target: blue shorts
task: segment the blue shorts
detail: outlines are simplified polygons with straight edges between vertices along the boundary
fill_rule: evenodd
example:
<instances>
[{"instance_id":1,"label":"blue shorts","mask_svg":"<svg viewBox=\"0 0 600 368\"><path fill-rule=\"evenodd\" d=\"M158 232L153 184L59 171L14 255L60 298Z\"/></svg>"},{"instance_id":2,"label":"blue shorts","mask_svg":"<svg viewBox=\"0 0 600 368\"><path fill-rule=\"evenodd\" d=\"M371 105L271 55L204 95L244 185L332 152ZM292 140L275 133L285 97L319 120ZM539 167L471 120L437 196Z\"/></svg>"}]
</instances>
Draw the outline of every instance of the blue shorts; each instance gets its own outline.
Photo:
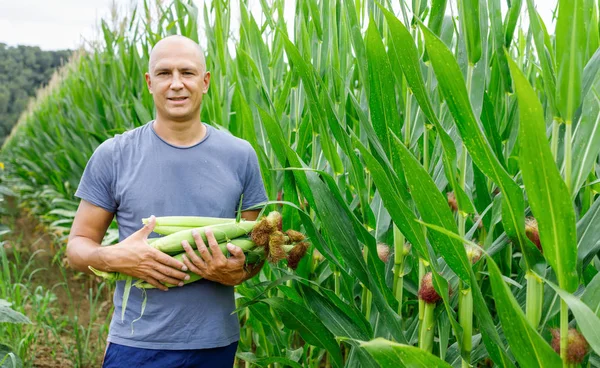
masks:
<instances>
[{"instance_id":1,"label":"blue shorts","mask_svg":"<svg viewBox=\"0 0 600 368\"><path fill-rule=\"evenodd\" d=\"M113 343L109 344L104 359L103 368L189 368L229 368L233 367L235 355L237 348L238 342L235 342L230 345L223 347L193 350L159 350L130 347Z\"/></svg>"}]
</instances>

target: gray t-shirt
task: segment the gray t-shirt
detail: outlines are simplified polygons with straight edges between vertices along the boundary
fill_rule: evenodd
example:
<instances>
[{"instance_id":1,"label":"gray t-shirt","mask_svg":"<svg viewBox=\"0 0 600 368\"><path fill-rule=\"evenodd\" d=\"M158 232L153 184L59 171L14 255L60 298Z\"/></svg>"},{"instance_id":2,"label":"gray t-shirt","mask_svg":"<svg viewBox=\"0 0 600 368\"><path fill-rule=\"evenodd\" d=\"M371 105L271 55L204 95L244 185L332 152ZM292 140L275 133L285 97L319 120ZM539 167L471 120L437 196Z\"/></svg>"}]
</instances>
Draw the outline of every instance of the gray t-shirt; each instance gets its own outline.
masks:
<instances>
[{"instance_id":1,"label":"gray t-shirt","mask_svg":"<svg viewBox=\"0 0 600 368\"><path fill-rule=\"evenodd\" d=\"M255 151L248 142L206 124L206 135L201 142L189 147L179 147L167 143L154 132L153 121L140 127L108 139L97 148L87 164L75 196L116 214L120 242L142 227L142 219L151 216L186 216L235 217L241 194L244 193L242 210L267 200ZM164 291L153 289L147 290L147 303L142 317L132 325L132 321L140 316L143 298L142 290L132 287L122 323L121 320L122 300L125 282L119 280L113 298L115 308L110 327L108 341L129 346L153 349L198 349L225 346L239 340L239 324L237 316L230 313L235 309L234 288L206 280L196 282Z\"/></svg>"}]
</instances>

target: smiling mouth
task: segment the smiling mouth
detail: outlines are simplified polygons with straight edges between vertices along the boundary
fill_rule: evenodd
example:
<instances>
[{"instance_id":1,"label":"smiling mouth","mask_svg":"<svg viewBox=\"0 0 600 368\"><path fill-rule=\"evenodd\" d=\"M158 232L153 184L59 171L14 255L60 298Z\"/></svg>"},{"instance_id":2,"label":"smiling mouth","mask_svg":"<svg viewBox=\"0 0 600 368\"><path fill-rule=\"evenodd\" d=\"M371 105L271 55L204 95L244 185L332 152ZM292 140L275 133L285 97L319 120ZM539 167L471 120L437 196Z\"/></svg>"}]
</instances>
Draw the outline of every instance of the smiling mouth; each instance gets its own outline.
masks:
<instances>
[{"instance_id":1,"label":"smiling mouth","mask_svg":"<svg viewBox=\"0 0 600 368\"><path fill-rule=\"evenodd\" d=\"M173 98L168 98L168 100L173 101L183 101L187 100L188 97L175 97Z\"/></svg>"}]
</instances>

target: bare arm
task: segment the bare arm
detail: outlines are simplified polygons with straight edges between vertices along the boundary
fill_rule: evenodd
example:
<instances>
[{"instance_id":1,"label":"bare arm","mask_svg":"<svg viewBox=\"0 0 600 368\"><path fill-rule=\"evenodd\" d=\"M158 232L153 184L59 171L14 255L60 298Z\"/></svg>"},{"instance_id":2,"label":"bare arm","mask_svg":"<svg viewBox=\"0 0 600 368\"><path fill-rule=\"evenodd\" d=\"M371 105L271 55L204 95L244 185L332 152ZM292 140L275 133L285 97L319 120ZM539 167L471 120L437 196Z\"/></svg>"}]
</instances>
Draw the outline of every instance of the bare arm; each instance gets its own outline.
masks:
<instances>
[{"instance_id":1,"label":"bare arm","mask_svg":"<svg viewBox=\"0 0 600 368\"><path fill-rule=\"evenodd\" d=\"M73 269L84 272L91 273L87 266L91 266L97 269L107 271L113 271L107 263L102 248L100 244L114 216L115 215L82 199L78 208L71 230L68 241L66 253L69 264Z\"/></svg>"},{"instance_id":2,"label":"bare arm","mask_svg":"<svg viewBox=\"0 0 600 368\"><path fill-rule=\"evenodd\" d=\"M148 224L116 245L104 247L100 244L114 215L107 211L82 199L73 223L67 246L67 258L71 267L80 271L89 272L88 265L103 271L120 272L146 281L158 288L164 290L168 288L161 283L177 285L183 280L190 277L183 272L188 269L184 264L148 245L147 240L155 225L154 216Z\"/></svg>"},{"instance_id":3,"label":"bare arm","mask_svg":"<svg viewBox=\"0 0 600 368\"><path fill-rule=\"evenodd\" d=\"M252 221L256 220L260 212L260 210L247 210L241 212L241 217L246 220Z\"/></svg>"}]
</instances>

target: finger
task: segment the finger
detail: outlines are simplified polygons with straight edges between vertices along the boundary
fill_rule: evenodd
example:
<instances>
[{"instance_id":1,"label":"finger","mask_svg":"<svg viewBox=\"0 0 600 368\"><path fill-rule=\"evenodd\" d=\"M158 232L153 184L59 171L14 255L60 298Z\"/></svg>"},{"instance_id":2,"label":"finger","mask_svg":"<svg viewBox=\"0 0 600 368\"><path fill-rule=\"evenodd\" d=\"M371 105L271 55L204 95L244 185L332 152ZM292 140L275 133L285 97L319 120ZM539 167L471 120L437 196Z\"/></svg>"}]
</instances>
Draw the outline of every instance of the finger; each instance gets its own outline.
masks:
<instances>
[{"instance_id":1,"label":"finger","mask_svg":"<svg viewBox=\"0 0 600 368\"><path fill-rule=\"evenodd\" d=\"M176 279L180 281L183 280L187 280L189 279L189 275L187 273L179 271L167 266L157 263L155 267L155 270L159 271L161 273L174 279Z\"/></svg>"},{"instance_id":2,"label":"finger","mask_svg":"<svg viewBox=\"0 0 600 368\"><path fill-rule=\"evenodd\" d=\"M169 284L173 286L183 286L183 282L174 278L168 276L158 271L154 270L149 270L149 275L163 284Z\"/></svg>"},{"instance_id":3,"label":"finger","mask_svg":"<svg viewBox=\"0 0 600 368\"><path fill-rule=\"evenodd\" d=\"M168 289L167 287L159 282L154 278L149 276L144 276L146 277L142 277L142 280L152 285L156 288L165 291L169 290Z\"/></svg>"},{"instance_id":4,"label":"finger","mask_svg":"<svg viewBox=\"0 0 600 368\"><path fill-rule=\"evenodd\" d=\"M209 244L210 250L211 248L212 257L216 260L222 260L226 259L218 244L214 236L214 234L211 228L207 228L205 231L206 237Z\"/></svg>"},{"instance_id":5,"label":"finger","mask_svg":"<svg viewBox=\"0 0 600 368\"><path fill-rule=\"evenodd\" d=\"M195 265L199 268L203 268L206 267L205 257L211 257L206 247L202 246L198 251L202 257L202 258L193 250L188 242L185 239L182 244L189 260Z\"/></svg>"},{"instance_id":6,"label":"finger","mask_svg":"<svg viewBox=\"0 0 600 368\"><path fill-rule=\"evenodd\" d=\"M196 243L197 248L203 260L208 263L212 260L212 256L208 250L201 236L196 230L192 230L192 234ZM190 255L190 258L193 262L194 258ZM209 231L207 229L205 233Z\"/></svg>"},{"instance_id":7,"label":"finger","mask_svg":"<svg viewBox=\"0 0 600 368\"><path fill-rule=\"evenodd\" d=\"M149 219L147 223L139 230L139 234L145 239L152 233L155 227L156 223L156 218L153 214Z\"/></svg>"},{"instance_id":8,"label":"finger","mask_svg":"<svg viewBox=\"0 0 600 368\"><path fill-rule=\"evenodd\" d=\"M227 248L231 255L228 260L231 261L235 263L245 263L245 259L246 259L245 255L240 247L238 247L231 243L227 243Z\"/></svg>"},{"instance_id":9,"label":"finger","mask_svg":"<svg viewBox=\"0 0 600 368\"><path fill-rule=\"evenodd\" d=\"M154 260L160 263L175 269L184 271L184 272L188 270L186 266L181 262L174 258L158 250L153 248L154 250L153 252Z\"/></svg>"},{"instance_id":10,"label":"finger","mask_svg":"<svg viewBox=\"0 0 600 368\"><path fill-rule=\"evenodd\" d=\"M204 272L194 264L184 255L182 257L184 264L186 264L190 271L203 277L205 277L204 274Z\"/></svg>"}]
</instances>

